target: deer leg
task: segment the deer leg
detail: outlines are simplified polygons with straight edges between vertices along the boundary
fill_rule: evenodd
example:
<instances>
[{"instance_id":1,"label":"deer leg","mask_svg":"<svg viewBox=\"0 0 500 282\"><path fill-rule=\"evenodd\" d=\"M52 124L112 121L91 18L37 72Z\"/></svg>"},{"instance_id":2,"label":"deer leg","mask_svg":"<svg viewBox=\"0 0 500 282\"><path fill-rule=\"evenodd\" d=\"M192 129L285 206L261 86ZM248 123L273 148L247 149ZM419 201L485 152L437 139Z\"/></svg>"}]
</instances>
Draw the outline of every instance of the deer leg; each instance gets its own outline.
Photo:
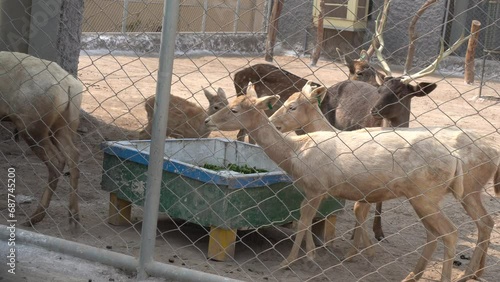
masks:
<instances>
[{"instance_id":1,"label":"deer leg","mask_svg":"<svg viewBox=\"0 0 500 282\"><path fill-rule=\"evenodd\" d=\"M438 203L442 196L430 195L421 195L410 199L410 202L421 220L427 231L427 242L423 249L422 253L414 269L403 281L415 281L421 278L429 260L430 260L436 248L437 244L436 238L442 238L445 247L444 252L444 258L441 279L441 281L451 281L451 277L453 261L455 255L457 239L457 230L447 217L440 211Z\"/></svg>"},{"instance_id":2,"label":"deer leg","mask_svg":"<svg viewBox=\"0 0 500 282\"><path fill-rule=\"evenodd\" d=\"M309 260L314 260L315 254L314 249L315 251L316 246L314 242L312 228L312 224L315 216L316 216L319 207L323 198L322 197L318 197L311 200L309 202L310 207L311 205L312 213L312 218L313 218L309 224L306 230L306 254Z\"/></svg>"},{"instance_id":3,"label":"deer leg","mask_svg":"<svg viewBox=\"0 0 500 282\"><path fill-rule=\"evenodd\" d=\"M466 281L470 279L476 279L481 276L485 266L485 262L490 241L490 237L494 226L494 221L485 209L482 203L480 194L478 189L478 192L467 194L462 200L462 205L468 214L476 223L478 230L478 239L473 254L464 274L461 276L459 281Z\"/></svg>"},{"instance_id":4,"label":"deer leg","mask_svg":"<svg viewBox=\"0 0 500 282\"><path fill-rule=\"evenodd\" d=\"M352 259L354 255L356 255L363 247L367 248L367 255L371 257L374 255L373 248L368 248L372 245L366 230L366 219L371 206L369 203L356 202L354 206L354 213L356 217L357 225L353 233L354 237L353 245L344 257L348 261Z\"/></svg>"},{"instance_id":5,"label":"deer leg","mask_svg":"<svg viewBox=\"0 0 500 282\"><path fill-rule=\"evenodd\" d=\"M295 238L295 240L290 253L288 257L281 263L281 267L284 267L295 261L297 259L299 250L305 234L306 236L306 249L308 258L312 259L314 255L313 249L315 248L311 230L310 230L314 216L316 215L321 199L320 197L310 200L310 201L306 199L302 202L300 211L301 215L299 220L297 224L297 232Z\"/></svg>"},{"instance_id":6,"label":"deer leg","mask_svg":"<svg viewBox=\"0 0 500 282\"><path fill-rule=\"evenodd\" d=\"M43 193L39 205L26 224L31 226L41 221L45 217L47 208L49 207L52 196L57 187L58 180L61 174L65 164L65 160L59 153L57 149L52 142L47 131L41 132L39 129L47 126L38 124L38 132L33 130L29 132L23 131L23 137L32 150L39 159L42 160L47 167L48 171L48 184Z\"/></svg>"},{"instance_id":7,"label":"deer leg","mask_svg":"<svg viewBox=\"0 0 500 282\"><path fill-rule=\"evenodd\" d=\"M385 237L384 233L383 232L381 220L382 204L382 202L377 202L379 203L376 203L375 215L373 225L373 231L375 235L375 238L379 241L383 240Z\"/></svg>"},{"instance_id":8,"label":"deer leg","mask_svg":"<svg viewBox=\"0 0 500 282\"><path fill-rule=\"evenodd\" d=\"M237 134L237 140L240 141L244 142L245 140L245 136L247 135L247 131L245 129L241 129Z\"/></svg>"},{"instance_id":9,"label":"deer leg","mask_svg":"<svg viewBox=\"0 0 500 282\"><path fill-rule=\"evenodd\" d=\"M139 133L138 139L142 140L146 140L151 139L152 122L147 121L149 122L148 123L144 129Z\"/></svg>"},{"instance_id":10,"label":"deer leg","mask_svg":"<svg viewBox=\"0 0 500 282\"><path fill-rule=\"evenodd\" d=\"M70 175L70 185L72 189L69 198L69 224L73 226L75 229L79 227L78 223L80 219L79 215L78 196L78 182L80 175L80 171L78 167L78 161L80 156L78 150L75 146L72 139L72 130L66 127L61 129L55 133L56 145L59 150L63 153L67 163L69 167Z\"/></svg>"}]
</instances>

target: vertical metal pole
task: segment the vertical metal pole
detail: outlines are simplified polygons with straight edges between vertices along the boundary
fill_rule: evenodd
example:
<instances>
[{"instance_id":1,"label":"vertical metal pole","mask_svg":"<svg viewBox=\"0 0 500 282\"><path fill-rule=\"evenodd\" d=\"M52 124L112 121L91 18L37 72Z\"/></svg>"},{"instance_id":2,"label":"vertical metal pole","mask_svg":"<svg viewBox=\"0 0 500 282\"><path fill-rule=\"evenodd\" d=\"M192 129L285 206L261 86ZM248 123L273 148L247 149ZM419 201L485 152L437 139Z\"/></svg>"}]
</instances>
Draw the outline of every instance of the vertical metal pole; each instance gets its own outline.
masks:
<instances>
[{"instance_id":1,"label":"vertical metal pole","mask_svg":"<svg viewBox=\"0 0 500 282\"><path fill-rule=\"evenodd\" d=\"M206 31L206 22L208 11L208 0L204 0L204 4L203 8L204 10L202 18L202 33L205 33Z\"/></svg>"},{"instance_id":2,"label":"vertical metal pole","mask_svg":"<svg viewBox=\"0 0 500 282\"><path fill-rule=\"evenodd\" d=\"M237 0L236 7L235 15L234 20L234 24L233 29L234 33L237 33L238 29L239 14L240 12L241 0Z\"/></svg>"},{"instance_id":3,"label":"vertical metal pole","mask_svg":"<svg viewBox=\"0 0 500 282\"><path fill-rule=\"evenodd\" d=\"M124 6L122 20L122 33L126 33L127 30L126 29L128 14L128 12L129 0L124 0Z\"/></svg>"},{"instance_id":4,"label":"vertical metal pole","mask_svg":"<svg viewBox=\"0 0 500 282\"><path fill-rule=\"evenodd\" d=\"M164 153L164 141L166 133L172 76L175 46L179 13L179 0L165 0L164 5L163 24L160 51L159 65L156 94L156 103L155 107L152 131L152 140L150 150L146 189L146 199L144 205L144 217L141 235L141 244L138 273L138 279L147 279L146 269L153 261L160 196L160 188L162 177L162 172Z\"/></svg>"},{"instance_id":5,"label":"vertical metal pole","mask_svg":"<svg viewBox=\"0 0 500 282\"><path fill-rule=\"evenodd\" d=\"M273 0L267 0L266 3L264 14L263 21L263 25L262 32L265 33L268 31L269 18L270 18L272 8L273 4Z\"/></svg>"}]
</instances>

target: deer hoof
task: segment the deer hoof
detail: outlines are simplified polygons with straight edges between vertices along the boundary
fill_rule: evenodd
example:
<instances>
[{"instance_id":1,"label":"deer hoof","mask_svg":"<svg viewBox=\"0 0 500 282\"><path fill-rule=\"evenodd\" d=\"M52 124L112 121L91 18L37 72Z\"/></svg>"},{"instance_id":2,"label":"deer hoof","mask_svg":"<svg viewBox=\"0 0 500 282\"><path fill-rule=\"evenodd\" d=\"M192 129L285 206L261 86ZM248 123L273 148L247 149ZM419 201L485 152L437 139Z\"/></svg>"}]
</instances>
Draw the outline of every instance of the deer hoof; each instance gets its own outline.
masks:
<instances>
[{"instance_id":1,"label":"deer hoof","mask_svg":"<svg viewBox=\"0 0 500 282\"><path fill-rule=\"evenodd\" d=\"M313 250L309 252L306 254L308 260L310 261L314 261L315 257L315 251Z\"/></svg>"},{"instance_id":2,"label":"deer hoof","mask_svg":"<svg viewBox=\"0 0 500 282\"><path fill-rule=\"evenodd\" d=\"M280 263L279 268L288 268L290 264L291 263L287 260L289 259L286 259Z\"/></svg>"},{"instance_id":3,"label":"deer hoof","mask_svg":"<svg viewBox=\"0 0 500 282\"><path fill-rule=\"evenodd\" d=\"M356 248L352 247L344 256L342 259L344 261L349 262L353 261L354 257L358 254L358 250Z\"/></svg>"},{"instance_id":4,"label":"deer hoof","mask_svg":"<svg viewBox=\"0 0 500 282\"><path fill-rule=\"evenodd\" d=\"M42 209L37 209L33 215L27 220L28 221L22 224L25 226L32 227L37 223L43 220L46 214L44 210Z\"/></svg>"},{"instance_id":5,"label":"deer hoof","mask_svg":"<svg viewBox=\"0 0 500 282\"><path fill-rule=\"evenodd\" d=\"M477 280L478 277L475 275L471 273L467 273L469 272L467 270L465 273L461 275L457 281L458 282L465 282L471 280L469 279L476 280Z\"/></svg>"},{"instance_id":6,"label":"deer hoof","mask_svg":"<svg viewBox=\"0 0 500 282\"><path fill-rule=\"evenodd\" d=\"M409 272L411 273L409 274L408 275L404 280L401 281L404 282L408 282L412 281L413 282L417 281L416 276L413 272Z\"/></svg>"}]
</instances>

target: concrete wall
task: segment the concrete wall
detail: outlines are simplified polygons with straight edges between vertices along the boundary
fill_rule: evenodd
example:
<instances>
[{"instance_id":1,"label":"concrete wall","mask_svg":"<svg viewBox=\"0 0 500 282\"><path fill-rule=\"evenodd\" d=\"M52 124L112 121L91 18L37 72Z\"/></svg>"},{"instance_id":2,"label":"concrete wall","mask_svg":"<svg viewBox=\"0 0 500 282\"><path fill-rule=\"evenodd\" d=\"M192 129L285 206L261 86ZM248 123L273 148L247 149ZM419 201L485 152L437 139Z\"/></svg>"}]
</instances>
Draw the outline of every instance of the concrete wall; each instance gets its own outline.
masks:
<instances>
[{"instance_id":1,"label":"concrete wall","mask_svg":"<svg viewBox=\"0 0 500 282\"><path fill-rule=\"evenodd\" d=\"M315 41L315 28L312 22L312 1L286 0L279 24L279 33L278 38L285 49L302 50L306 32L308 35L308 48L312 48ZM406 58L408 39L408 27L413 16L420 7L426 0L409 1L405 0L393 0L391 5L390 12L384 35L386 46L384 54L390 62L403 65ZM445 1L439 1L422 16L417 27L417 32L421 37L417 43L414 61L415 67L424 65L439 52L440 40L442 33L442 25L445 13ZM335 30L325 30L325 36L326 42L324 56L333 58L337 57L334 47L339 47L345 52L353 51L359 52L361 48L368 48L374 29L376 14L371 17L367 32L339 32ZM383 4L383 0L373 0L372 12L376 10ZM355 47L360 47L355 50L351 50ZM353 58L357 55L352 54Z\"/></svg>"},{"instance_id":2,"label":"concrete wall","mask_svg":"<svg viewBox=\"0 0 500 282\"><path fill-rule=\"evenodd\" d=\"M413 1L399 0L392 0L390 8L389 15L384 33L385 46L384 55L390 62L400 65L404 65L407 53L407 47L409 43L408 31L409 25L413 17L426 0L417 0ZM437 54L439 53L440 43L442 36L443 21L446 9L445 5L445 1L438 1L423 14L416 26L416 32L419 38L415 45L414 67L420 67L432 62ZM383 5L383 0L373 0L374 5L372 11L374 11ZM370 27L372 31L375 24L371 23ZM375 20L376 16L371 19Z\"/></svg>"},{"instance_id":3,"label":"concrete wall","mask_svg":"<svg viewBox=\"0 0 500 282\"><path fill-rule=\"evenodd\" d=\"M254 34L247 33L237 34L209 34L179 33L176 38L176 51L180 53L189 52L194 52L221 55L234 54L258 55L263 54L265 47L265 42L266 34L262 33ZM82 40L81 49L87 51L97 51L100 53L109 53L114 51L123 52L129 52L138 55L154 54L155 55L159 52L161 33L128 33L125 35L121 33L108 33L104 34L90 33L82 33Z\"/></svg>"},{"instance_id":4,"label":"concrete wall","mask_svg":"<svg viewBox=\"0 0 500 282\"><path fill-rule=\"evenodd\" d=\"M30 18L29 14L31 10L31 0L0 0L0 50L7 50L26 53L28 52L28 45L30 30Z\"/></svg>"},{"instance_id":5,"label":"concrete wall","mask_svg":"<svg viewBox=\"0 0 500 282\"><path fill-rule=\"evenodd\" d=\"M0 50L7 51L13 51L27 53L38 57L56 62L69 72L76 75L77 71L80 44L81 26L83 11L83 0L74 0L70 1L58 0L35 1L29 0L0 0L1 17L0 38L1 39Z\"/></svg>"},{"instance_id":6,"label":"concrete wall","mask_svg":"<svg viewBox=\"0 0 500 282\"><path fill-rule=\"evenodd\" d=\"M315 29L312 21L313 1L293 0L285 0L285 2L279 22L279 33L277 34L277 38L282 48L286 50L293 50L301 54L304 50L304 45L307 35L307 41L311 42L315 40Z\"/></svg>"}]
</instances>

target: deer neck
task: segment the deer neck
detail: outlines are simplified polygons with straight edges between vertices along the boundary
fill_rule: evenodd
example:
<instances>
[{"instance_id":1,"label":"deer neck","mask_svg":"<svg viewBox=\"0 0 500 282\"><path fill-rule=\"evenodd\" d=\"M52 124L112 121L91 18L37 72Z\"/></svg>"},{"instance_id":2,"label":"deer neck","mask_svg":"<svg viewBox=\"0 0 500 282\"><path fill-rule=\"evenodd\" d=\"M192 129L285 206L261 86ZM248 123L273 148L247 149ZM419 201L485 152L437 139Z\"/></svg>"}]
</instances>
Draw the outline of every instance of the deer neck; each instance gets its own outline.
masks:
<instances>
[{"instance_id":1,"label":"deer neck","mask_svg":"<svg viewBox=\"0 0 500 282\"><path fill-rule=\"evenodd\" d=\"M246 128L250 137L255 140L258 145L263 148L264 152L281 168L286 171L289 169L291 162L291 157L297 146L299 145L288 137L280 133L270 122L264 111L261 111L257 118L253 119L252 125Z\"/></svg>"},{"instance_id":2,"label":"deer neck","mask_svg":"<svg viewBox=\"0 0 500 282\"><path fill-rule=\"evenodd\" d=\"M309 113L309 117L311 118L311 122L301 128L307 133L309 133L319 131L337 131L328 121L323 115L316 111L315 113Z\"/></svg>"},{"instance_id":3,"label":"deer neck","mask_svg":"<svg viewBox=\"0 0 500 282\"><path fill-rule=\"evenodd\" d=\"M403 104L403 110L404 112L391 119L387 121L384 118L383 124L384 122L384 127L402 127L406 128L409 127L409 122L411 113L410 108L411 110L411 98L407 99L404 99L399 102ZM387 126L386 126L386 122L388 123Z\"/></svg>"}]
</instances>

